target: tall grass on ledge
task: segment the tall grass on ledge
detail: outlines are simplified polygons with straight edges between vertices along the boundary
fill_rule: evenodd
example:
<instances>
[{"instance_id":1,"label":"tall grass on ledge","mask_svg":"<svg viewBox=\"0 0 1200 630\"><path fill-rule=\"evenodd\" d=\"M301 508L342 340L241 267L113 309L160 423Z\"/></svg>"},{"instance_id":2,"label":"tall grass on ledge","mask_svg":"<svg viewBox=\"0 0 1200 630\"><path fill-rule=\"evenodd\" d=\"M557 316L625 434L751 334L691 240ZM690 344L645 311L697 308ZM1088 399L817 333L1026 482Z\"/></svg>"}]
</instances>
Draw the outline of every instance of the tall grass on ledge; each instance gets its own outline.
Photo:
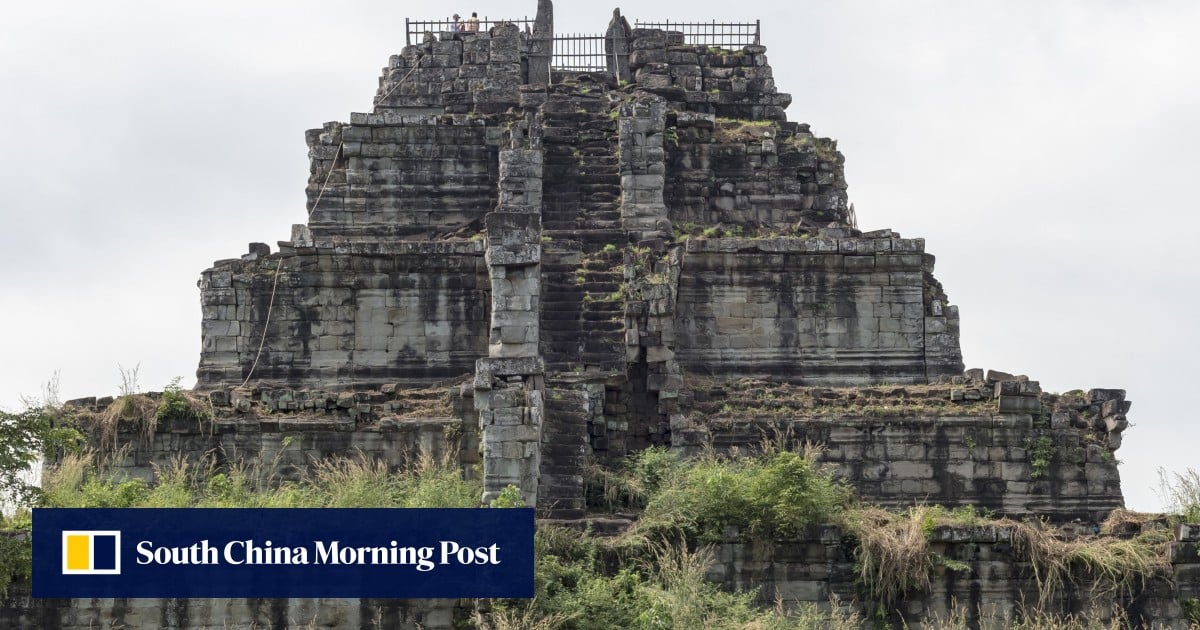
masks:
<instances>
[{"instance_id":1,"label":"tall grass on ledge","mask_svg":"<svg viewBox=\"0 0 1200 630\"><path fill-rule=\"evenodd\" d=\"M277 476L257 465L236 464L218 467L211 456L198 465L179 457L166 466L156 468L156 484L132 477L108 464L94 452L66 455L57 465L47 469L43 482L45 507L206 507L221 508L244 507L339 508L402 507L477 507L483 490L479 482L464 480L452 453L438 459L423 453L407 466L397 471L390 470L385 463L362 455L319 460L297 481L274 482Z\"/></svg>"}]
</instances>

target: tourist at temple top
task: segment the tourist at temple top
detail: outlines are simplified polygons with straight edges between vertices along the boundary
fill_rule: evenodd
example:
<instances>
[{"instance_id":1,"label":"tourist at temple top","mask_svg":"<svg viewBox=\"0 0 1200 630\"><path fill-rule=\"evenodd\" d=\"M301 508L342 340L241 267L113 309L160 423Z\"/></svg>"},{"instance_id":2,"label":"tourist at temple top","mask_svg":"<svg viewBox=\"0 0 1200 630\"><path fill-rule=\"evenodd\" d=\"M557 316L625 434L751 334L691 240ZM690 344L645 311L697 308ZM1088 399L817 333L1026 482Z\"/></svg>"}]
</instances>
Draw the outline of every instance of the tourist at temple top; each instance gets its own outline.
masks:
<instances>
[{"instance_id":1,"label":"tourist at temple top","mask_svg":"<svg viewBox=\"0 0 1200 630\"><path fill-rule=\"evenodd\" d=\"M480 22L477 15L477 12L472 12L471 17L465 21L465 31L468 32L475 33L479 31L480 26Z\"/></svg>"},{"instance_id":2,"label":"tourist at temple top","mask_svg":"<svg viewBox=\"0 0 1200 630\"><path fill-rule=\"evenodd\" d=\"M456 13L452 15L453 23L450 30L453 32L463 32L463 24L460 20L461 16Z\"/></svg>"}]
</instances>

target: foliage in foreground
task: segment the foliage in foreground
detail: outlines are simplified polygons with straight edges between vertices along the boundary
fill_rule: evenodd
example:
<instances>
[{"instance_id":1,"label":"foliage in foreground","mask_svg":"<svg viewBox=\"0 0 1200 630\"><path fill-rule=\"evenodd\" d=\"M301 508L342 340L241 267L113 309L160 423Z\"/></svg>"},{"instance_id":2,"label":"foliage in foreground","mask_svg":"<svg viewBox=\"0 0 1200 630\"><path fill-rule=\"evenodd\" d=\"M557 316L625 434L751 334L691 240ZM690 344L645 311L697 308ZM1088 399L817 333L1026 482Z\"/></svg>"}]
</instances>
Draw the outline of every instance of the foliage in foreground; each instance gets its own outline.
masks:
<instances>
[{"instance_id":1,"label":"foliage in foreground","mask_svg":"<svg viewBox=\"0 0 1200 630\"><path fill-rule=\"evenodd\" d=\"M1037 524L996 521L969 508L953 510L923 505L899 512L855 504L848 487L818 465L812 453L796 453L767 446L759 455L735 457L704 456L685 461L666 449L652 448L629 459L620 471L593 470L589 478L590 501L609 510L641 512L637 525L623 536L606 539L545 526L536 538L536 600L498 602L475 615L479 627L585 630L616 627L652 629L686 627L721 629L858 628L868 623L834 602L829 613L813 605L790 611L757 607L755 593L727 593L703 578L713 559L709 544L731 539L762 541L798 536L810 524L837 523L855 540L855 564L861 598L882 621L903 597L929 591L931 576L940 570L969 571L970 566L940 557L931 550L932 532L943 524L978 526L997 524L1013 528L1016 551L1032 563L1044 606L1081 579L1096 584L1100 594L1129 595L1165 569L1166 532L1152 529L1131 539L1103 538L1062 541ZM405 471L391 472L383 464L360 457L326 460L296 481L280 482L276 470L178 461L158 471L156 485L114 474L90 453L65 456L46 476L41 505L67 507L461 507L478 505L479 482L464 481L452 459L421 458ZM28 541L18 535L0 539L0 574L28 574ZM1034 629L1108 628L1112 623L1055 617L1033 608L1016 627ZM960 610L940 627L968 627ZM510 487L503 503L520 504L520 492Z\"/></svg>"},{"instance_id":2,"label":"foliage in foreground","mask_svg":"<svg viewBox=\"0 0 1200 630\"><path fill-rule=\"evenodd\" d=\"M385 463L363 457L327 459L317 463L297 481L277 482L275 473L258 467L235 466L218 468L210 459L205 465L193 465L181 457L170 466L158 470L154 485L113 470L91 452L69 453L44 472L42 492L35 507L105 508L252 507L275 508L364 507L477 507L483 489L478 481L465 481L452 455L439 459L423 456L403 471L390 471ZM28 511L23 511L0 523L0 598L13 579L29 579L31 567L30 520Z\"/></svg>"},{"instance_id":3,"label":"foliage in foreground","mask_svg":"<svg viewBox=\"0 0 1200 630\"><path fill-rule=\"evenodd\" d=\"M812 455L774 449L761 455L723 458L710 455L685 462L668 450L656 446L631 457L624 471L616 474L592 471L593 494L602 495L608 507L643 508L633 534L652 540L682 536L692 542L711 543L727 540L731 534L746 539L793 538L811 525L835 521L852 502L852 489L818 464Z\"/></svg>"},{"instance_id":4,"label":"foliage in foreground","mask_svg":"<svg viewBox=\"0 0 1200 630\"><path fill-rule=\"evenodd\" d=\"M862 619L835 606L833 612L822 612L815 604L786 612L780 607L764 610L755 603L755 592L728 593L704 578L713 558L710 549L689 550L685 544L661 541L641 547L638 555L622 555L619 542L601 539L554 527L540 527L535 537L536 568L534 601L511 600L498 602L489 610L476 613L475 625L490 630L528 629L603 630L626 628L637 630L665 630L675 628L692 628L710 630L769 630L791 628L821 628L840 629L861 628Z\"/></svg>"},{"instance_id":5,"label":"foliage in foreground","mask_svg":"<svg viewBox=\"0 0 1200 630\"><path fill-rule=\"evenodd\" d=\"M70 454L46 471L43 507L161 507L319 508L324 507L477 507L482 490L478 481L465 481L452 457L437 459L422 455L410 468L390 472L386 463L364 457L326 459L315 463L311 472L304 472L298 481L275 482L274 475L255 467L236 466L218 467L210 460L205 465L195 465L182 458L157 471L155 484L98 466L94 453Z\"/></svg>"}]
</instances>

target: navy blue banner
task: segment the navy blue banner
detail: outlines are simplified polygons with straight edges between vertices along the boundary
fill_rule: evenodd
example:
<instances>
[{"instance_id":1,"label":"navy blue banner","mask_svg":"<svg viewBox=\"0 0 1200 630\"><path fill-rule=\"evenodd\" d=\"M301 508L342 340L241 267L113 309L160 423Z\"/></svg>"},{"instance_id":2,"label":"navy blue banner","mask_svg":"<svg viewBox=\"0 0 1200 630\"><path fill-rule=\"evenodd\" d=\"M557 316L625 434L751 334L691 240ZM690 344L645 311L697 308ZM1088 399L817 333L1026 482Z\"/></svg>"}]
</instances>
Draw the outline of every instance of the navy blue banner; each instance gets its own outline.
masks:
<instances>
[{"instance_id":1,"label":"navy blue banner","mask_svg":"<svg viewBox=\"0 0 1200 630\"><path fill-rule=\"evenodd\" d=\"M34 509L33 514L33 597L72 598L524 598L533 597L533 509Z\"/></svg>"}]
</instances>

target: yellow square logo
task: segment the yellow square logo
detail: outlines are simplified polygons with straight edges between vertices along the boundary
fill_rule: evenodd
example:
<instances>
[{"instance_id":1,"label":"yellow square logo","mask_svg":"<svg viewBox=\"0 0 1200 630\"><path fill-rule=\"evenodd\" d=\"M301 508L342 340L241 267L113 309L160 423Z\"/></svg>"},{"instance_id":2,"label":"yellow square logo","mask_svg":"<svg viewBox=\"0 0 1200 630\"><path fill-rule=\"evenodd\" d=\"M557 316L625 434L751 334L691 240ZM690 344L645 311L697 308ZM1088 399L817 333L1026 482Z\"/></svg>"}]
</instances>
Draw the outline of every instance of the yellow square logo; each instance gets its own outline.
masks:
<instances>
[{"instance_id":1,"label":"yellow square logo","mask_svg":"<svg viewBox=\"0 0 1200 630\"><path fill-rule=\"evenodd\" d=\"M120 575L120 531L62 531L62 575Z\"/></svg>"}]
</instances>

